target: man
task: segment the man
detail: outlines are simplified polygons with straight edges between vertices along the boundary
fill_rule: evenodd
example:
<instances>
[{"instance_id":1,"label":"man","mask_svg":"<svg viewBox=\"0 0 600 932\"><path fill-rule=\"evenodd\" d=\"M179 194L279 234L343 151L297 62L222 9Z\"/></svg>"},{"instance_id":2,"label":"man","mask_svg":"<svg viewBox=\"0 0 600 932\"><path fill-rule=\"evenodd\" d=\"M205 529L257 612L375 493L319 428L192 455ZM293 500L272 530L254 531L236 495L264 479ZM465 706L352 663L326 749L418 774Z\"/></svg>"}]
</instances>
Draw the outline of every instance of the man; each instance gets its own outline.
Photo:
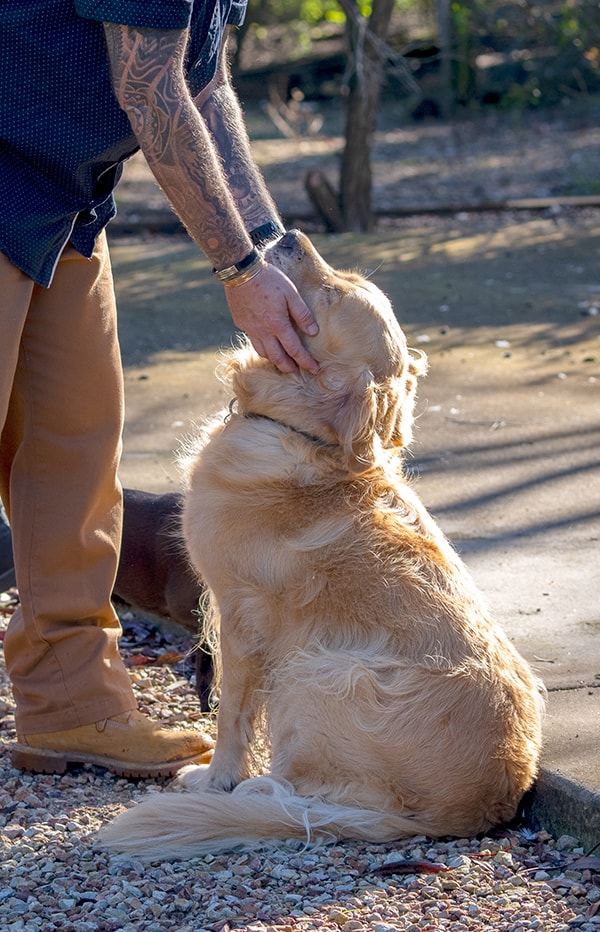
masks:
<instances>
[{"instance_id":1,"label":"man","mask_svg":"<svg viewBox=\"0 0 600 932\"><path fill-rule=\"evenodd\" d=\"M250 154L240 109L228 79L223 39L227 26L241 23L246 0L15 0L0 6L0 278L3 360L0 369L0 492L11 523L20 605L5 634L5 659L15 698L18 741L11 752L14 767L60 773L70 763L91 762L128 776L170 774L209 751L211 739L194 731L161 729L137 711L129 677L117 650L120 627L109 599L118 561L122 499L117 473L123 412L122 374L116 335L114 296L104 228L114 213L113 193L122 160L141 147L152 171L192 236L211 261L224 286L234 323L249 335L256 349L283 371L317 368L297 332L316 332L315 320L290 281L262 258L260 247L283 232L280 219Z\"/></svg>"}]
</instances>

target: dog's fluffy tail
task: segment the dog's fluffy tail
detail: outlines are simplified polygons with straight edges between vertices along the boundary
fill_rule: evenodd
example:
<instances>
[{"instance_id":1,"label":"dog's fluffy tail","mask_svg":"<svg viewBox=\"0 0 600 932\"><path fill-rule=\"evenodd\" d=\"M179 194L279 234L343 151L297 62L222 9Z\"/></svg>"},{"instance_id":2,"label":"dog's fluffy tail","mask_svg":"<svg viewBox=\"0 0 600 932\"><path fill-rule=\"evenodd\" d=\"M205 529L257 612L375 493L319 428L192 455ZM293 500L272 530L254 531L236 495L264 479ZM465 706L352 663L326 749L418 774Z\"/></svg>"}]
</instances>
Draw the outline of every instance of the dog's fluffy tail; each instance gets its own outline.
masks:
<instances>
[{"instance_id":1,"label":"dog's fluffy tail","mask_svg":"<svg viewBox=\"0 0 600 932\"><path fill-rule=\"evenodd\" d=\"M291 785L268 776L247 779L228 794L210 791L154 793L132 809L126 811L101 830L98 840L101 846L120 853L129 853L145 859L191 857L228 850L263 846L267 843L289 841L304 842L306 846L348 838L378 842L427 833L427 825L409 813L397 814L329 803L320 799L298 797Z\"/></svg>"}]
</instances>

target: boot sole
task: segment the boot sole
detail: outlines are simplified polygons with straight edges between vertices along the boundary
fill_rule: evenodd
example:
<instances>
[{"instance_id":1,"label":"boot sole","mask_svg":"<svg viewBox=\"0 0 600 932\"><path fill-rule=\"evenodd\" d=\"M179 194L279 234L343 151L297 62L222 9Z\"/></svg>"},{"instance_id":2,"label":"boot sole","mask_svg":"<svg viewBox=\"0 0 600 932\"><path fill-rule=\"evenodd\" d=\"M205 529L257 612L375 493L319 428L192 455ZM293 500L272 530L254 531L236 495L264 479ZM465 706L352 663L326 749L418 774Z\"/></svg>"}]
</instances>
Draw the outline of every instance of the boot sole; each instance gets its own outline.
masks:
<instances>
[{"instance_id":1,"label":"boot sole","mask_svg":"<svg viewBox=\"0 0 600 932\"><path fill-rule=\"evenodd\" d=\"M103 768L116 775L133 778L172 776L185 766L192 764L209 764L212 757L212 749L202 754L180 760L157 763L132 763L84 752L58 752L14 744L10 752L12 765L15 769L37 773L52 774L63 774L71 766L79 766L88 764Z\"/></svg>"}]
</instances>

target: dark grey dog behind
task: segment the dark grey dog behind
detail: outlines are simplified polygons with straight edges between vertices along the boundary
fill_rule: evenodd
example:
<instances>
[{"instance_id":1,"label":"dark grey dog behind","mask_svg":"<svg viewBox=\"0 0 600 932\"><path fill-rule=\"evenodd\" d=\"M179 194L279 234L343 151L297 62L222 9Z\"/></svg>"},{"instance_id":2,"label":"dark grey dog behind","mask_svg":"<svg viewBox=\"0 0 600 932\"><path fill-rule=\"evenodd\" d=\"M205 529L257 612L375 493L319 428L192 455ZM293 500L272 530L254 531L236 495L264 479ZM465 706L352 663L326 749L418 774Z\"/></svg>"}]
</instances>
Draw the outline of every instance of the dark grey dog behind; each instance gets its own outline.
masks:
<instances>
[{"instance_id":1,"label":"dark grey dog behind","mask_svg":"<svg viewBox=\"0 0 600 932\"><path fill-rule=\"evenodd\" d=\"M0 503L0 592L3 592L10 588L15 586L15 575L13 559L11 534L4 510Z\"/></svg>"},{"instance_id":2,"label":"dark grey dog behind","mask_svg":"<svg viewBox=\"0 0 600 932\"><path fill-rule=\"evenodd\" d=\"M182 497L179 493L154 494L138 490L124 489L124 513L121 555L113 595L115 600L148 613L170 619L196 635L199 629L198 608L203 589L189 563L180 529ZM4 512L0 507L0 592L16 585L12 548L11 531ZM208 701L212 680L212 663L210 655L203 649L196 651L196 687L203 712L208 710Z\"/></svg>"}]
</instances>

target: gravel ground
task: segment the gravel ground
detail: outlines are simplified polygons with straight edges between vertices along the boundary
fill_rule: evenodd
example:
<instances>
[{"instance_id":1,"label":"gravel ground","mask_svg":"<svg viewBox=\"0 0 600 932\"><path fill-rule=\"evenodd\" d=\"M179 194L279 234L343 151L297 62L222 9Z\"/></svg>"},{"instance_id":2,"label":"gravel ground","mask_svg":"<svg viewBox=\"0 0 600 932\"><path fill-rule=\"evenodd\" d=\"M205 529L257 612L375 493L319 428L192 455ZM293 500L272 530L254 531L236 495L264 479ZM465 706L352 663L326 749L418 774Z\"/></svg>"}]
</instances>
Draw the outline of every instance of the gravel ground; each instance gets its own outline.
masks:
<instances>
[{"instance_id":1,"label":"gravel ground","mask_svg":"<svg viewBox=\"0 0 600 932\"><path fill-rule=\"evenodd\" d=\"M285 932L323 930L388 932L426 930L553 930L600 930L600 855L582 850L575 838L520 829L477 840L466 839L432 842L424 837L387 845L351 843L312 850L273 849L171 862L144 863L131 857L112 856L95 848L95 831L116 812L151 792L162 792L168 781L126 781L86 767L59 776L23 774L12 769L5 746L0 750L0 840L2 848L0 875L0 930L130 932L224 932L236 930ZM201 721L205 729L214 731L214 722L200 714L192 682L193 663L185 655L190 642L183 633L152 627L146 620L124 614L123 654L130 665L140 708L164 722ZM0 660L0 734L5 741L14 738L13 703L3 664ZM0 635L12 610L9 596L0 596Z\"/></svg>"}]
</instances>

